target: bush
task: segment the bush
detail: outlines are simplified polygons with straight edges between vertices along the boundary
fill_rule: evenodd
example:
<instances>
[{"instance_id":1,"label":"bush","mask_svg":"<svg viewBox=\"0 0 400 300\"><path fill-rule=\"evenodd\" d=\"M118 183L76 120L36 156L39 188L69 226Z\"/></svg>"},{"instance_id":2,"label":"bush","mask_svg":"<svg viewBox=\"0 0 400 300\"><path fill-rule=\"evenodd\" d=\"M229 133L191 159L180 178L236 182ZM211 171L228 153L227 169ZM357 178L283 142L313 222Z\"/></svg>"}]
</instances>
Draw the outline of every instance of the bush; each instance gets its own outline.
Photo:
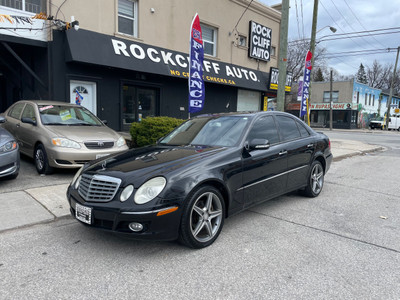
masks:
<instances>
[{"instance_id":1,"label":"bush","mask_svg":"<svg viewBox=\"0 0 400 300\"><path fill-rule=\"evenodd\" d=\"M168 117L146 117L140 122L136 122L132 123L131 127L130 132L132 139L132 147L141 147L147 145L155 144L158 139L164 136L185 121L185 120Z\"/></svg>"}]
</instances>

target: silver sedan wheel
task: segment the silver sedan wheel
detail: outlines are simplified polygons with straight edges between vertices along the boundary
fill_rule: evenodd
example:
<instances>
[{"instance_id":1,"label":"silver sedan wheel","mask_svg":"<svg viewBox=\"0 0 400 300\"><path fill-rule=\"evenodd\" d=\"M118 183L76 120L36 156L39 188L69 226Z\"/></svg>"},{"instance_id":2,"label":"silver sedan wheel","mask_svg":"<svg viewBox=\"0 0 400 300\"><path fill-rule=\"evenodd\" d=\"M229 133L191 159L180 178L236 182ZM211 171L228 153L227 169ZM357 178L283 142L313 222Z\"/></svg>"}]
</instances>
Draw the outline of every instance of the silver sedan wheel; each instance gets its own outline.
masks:
<instances>
[{"instance_id":1,"label":"silver sedan wheel","mask_svg":"<svg viewBox=\"0 0 400 300\"><path fill-rule=\"evenodd\" d=\"M43 170L44 166L44 162L45 158L42 149L38 148L36 152L35 157L36 165L38 170Z\"/></svg>"},{"instance_id":2,"label":"silver sedan wheel","mask_svg":"<svg viewBox=\"0 0 400 300\"><path fill-rule=\"evenodd\" d=\"M196 200L192 208L190 215L190 226L191 232L194 238L198 241L203 243L207 242L213 238L217 234L222 223L222 219L223 215L222 211L223 207L221 202L222 200L215 193L211 192L207 192L200 195Z\"/></svg>"},{"instance_id":3,"label":"silver sedan wheel","mask_svg":"<svg viewBox=\"0 0 400 300\"><path fill-rule=\"evenodd\" d=\"M315 164L312 170L311 175L311 187L313 192L318 195L321 191L323 186L324 178L324 172L322 167L321 164Z\"/></svg>"}]
</instances>

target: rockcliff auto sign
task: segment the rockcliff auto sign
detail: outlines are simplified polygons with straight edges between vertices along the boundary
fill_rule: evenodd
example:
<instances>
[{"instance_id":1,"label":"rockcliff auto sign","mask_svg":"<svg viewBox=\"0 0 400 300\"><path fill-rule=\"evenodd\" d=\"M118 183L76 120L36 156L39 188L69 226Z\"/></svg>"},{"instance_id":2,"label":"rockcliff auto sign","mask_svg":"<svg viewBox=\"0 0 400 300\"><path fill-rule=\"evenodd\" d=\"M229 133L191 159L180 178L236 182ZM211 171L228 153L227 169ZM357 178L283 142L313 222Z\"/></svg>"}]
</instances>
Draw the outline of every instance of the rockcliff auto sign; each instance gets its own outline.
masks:
<instances>
[{"instance_id":1,"label":"rockcliff auto sign","mask_svg":"<svg viewBox=\"0 0 400 300\"><path fill-rule=\"evenodd\" d=\"M189 77L189 55L187 54L145 44L126 40L84 30L75 31L75 32L66 31L69 48L69 60L114 67L169 76L184 78ZM267 89L268 75L267 73L217 61L204 60L203 65L203 76L205 81L222 84L253 89L265 91Z\"/></svg>"}]
</instances>

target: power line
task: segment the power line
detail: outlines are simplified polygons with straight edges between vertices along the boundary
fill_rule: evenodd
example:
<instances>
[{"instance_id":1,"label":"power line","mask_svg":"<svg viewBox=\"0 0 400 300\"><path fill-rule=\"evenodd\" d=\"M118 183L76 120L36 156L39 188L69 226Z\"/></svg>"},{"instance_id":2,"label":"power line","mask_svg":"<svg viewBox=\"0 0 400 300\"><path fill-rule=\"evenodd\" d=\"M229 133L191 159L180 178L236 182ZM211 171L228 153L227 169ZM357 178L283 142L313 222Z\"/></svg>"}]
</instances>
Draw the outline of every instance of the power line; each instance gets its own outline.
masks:
<instances>
[{"instance_id":1,"label":"power line","mask_svg":"<svg viewBox=\"0 0 400 300\"><path fill-rule=\"evenodd\" d=\"M321 4L324 9L329 16L338 28L343 31L343 30L340 26L333 18L322 2L321 0ZM354 43L356 44L361 47L363 46L361 45L356 42ZM353 39L352 41L354 42Z\"/></svg>"},{"instance_id":2,"label":"power line","mask_svg":"<svg viewBox=\"0 0 400 300\"><path fill-rule=\"evenodd\" d=\"M367 30L361 22L357 16L349 5L346 0L343 0L355 18L361 26L363 29L367 31ZM371 36L372 38L382 46L385 47L382 43L375 38L376 37Z\"/></svg>"},{"instance_id":3,"label":"power line","mask_svg":"<svg viewBox=\"0 0 400 300\"><path fill-rule=\"evenodd\" d=\"M237 32L237 27L239 23L243 16L250 6L253 1L254 0L251 0L246 8L239 19L238 20L235 26L232 31L233 33L236 29Z\"/></svg>"}]
</instances>

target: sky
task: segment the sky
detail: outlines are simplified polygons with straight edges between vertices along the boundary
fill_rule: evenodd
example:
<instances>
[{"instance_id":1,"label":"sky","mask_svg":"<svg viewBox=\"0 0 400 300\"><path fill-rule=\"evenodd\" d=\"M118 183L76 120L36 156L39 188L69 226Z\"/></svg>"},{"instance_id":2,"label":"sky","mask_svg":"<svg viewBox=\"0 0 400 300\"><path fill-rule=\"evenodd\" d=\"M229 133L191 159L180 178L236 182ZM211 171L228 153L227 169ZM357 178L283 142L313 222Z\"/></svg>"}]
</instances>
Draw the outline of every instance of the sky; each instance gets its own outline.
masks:
<instances>
[{"instance_id":1,"label":"sky","mask_svg":"<svg viewBox=\"0 0 400 300\"><path fill-rule=\"evenodd\" d=\"M355 75L361 63L365 66L371 66L375 59L382 64L395 64L397 49L400 45L400 0L319 0L316 40L320 46L327 48L329 58L327 64L338 71L340 75ZM311 31L314 0L290 0L289 19L289 30L288 37L289 41L297 40L305 38L311 39ZM257 0L269 6L282 2L278 0ZM373 51L353 53L358 55L350 56L341 52L358 51L366 50L375 50ZM336 28L336 34L330 31L329 26ZM348 35L343 35L347 33L362 32L367 32ZM380 29L387 29L396 27L397 29L378 31ZM392 48L389 52L385 50L378 50ZM380 35L373 35L380 32ZM391 34L388 32L397 32Z\"/></svg>"}]
</instances>

